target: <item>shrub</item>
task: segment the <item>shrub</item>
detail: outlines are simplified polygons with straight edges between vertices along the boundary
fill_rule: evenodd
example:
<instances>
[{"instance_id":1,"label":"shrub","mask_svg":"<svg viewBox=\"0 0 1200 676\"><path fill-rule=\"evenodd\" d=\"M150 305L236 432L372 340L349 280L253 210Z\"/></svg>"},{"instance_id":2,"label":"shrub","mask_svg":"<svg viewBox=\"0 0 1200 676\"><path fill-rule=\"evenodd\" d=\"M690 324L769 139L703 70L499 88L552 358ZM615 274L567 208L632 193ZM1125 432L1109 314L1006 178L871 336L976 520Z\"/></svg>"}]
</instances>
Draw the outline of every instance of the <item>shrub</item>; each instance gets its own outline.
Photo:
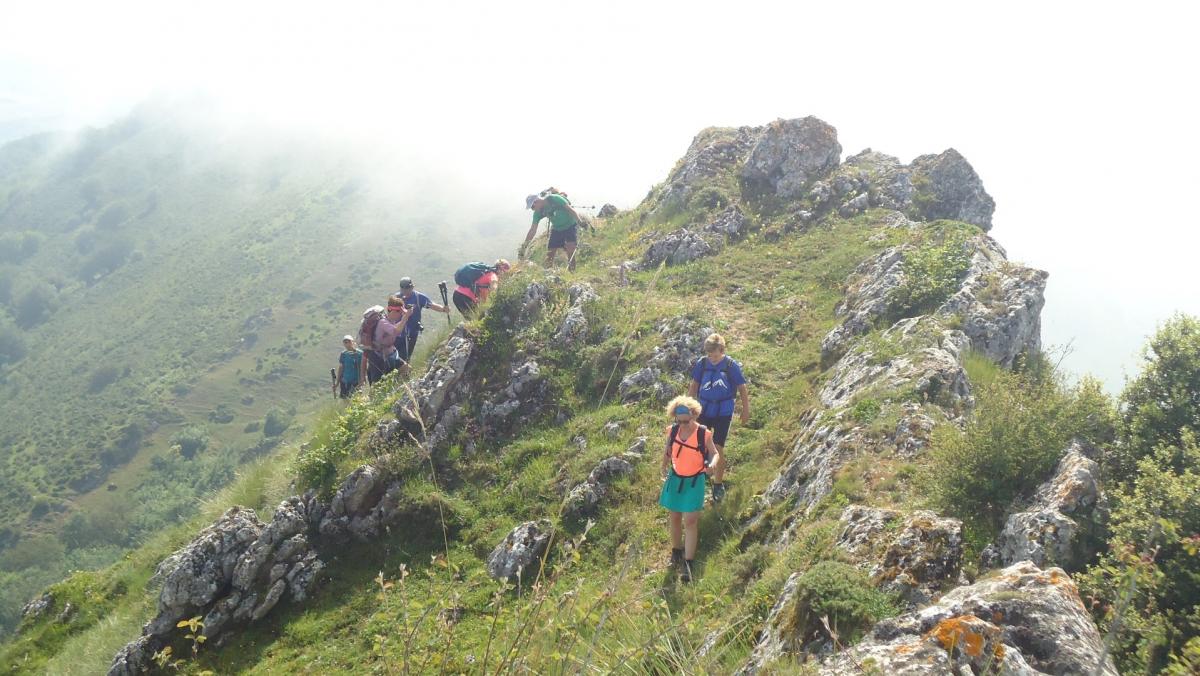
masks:
<instances>
[{"instance_id":1,"label":"shrub","mask_svg":"<svg viewBox=\"0 0 1200 676\"><path fill-rule=\"evenodd\" d=\"M199 452L203 450L207 447L209 439L207 432L203 427L197 426L188 426L175 435L172 440L173 444L178 447L180 453L184 458L191 459Z\"/></svg>"},{"instance_id":2,"label":"shrub","mask_svg":"<svg viewBox=\"0 0 1200 676\"><path fill-rule=\"evenodd\" d=\"M1127 605L1120 619L1114 654L1122 673L1155 673L1164 668L1169 659L1181 665L1197 657L1194 644L1188 651L1187 640L1200 634L1200 471L1200 445L1191 431L1183 431L1180 446L1163 446L1139 460L1131 488L1112 492L1115 504L1110 523L1112 534L1108 553L1080 579L1083 596L1094 600L1093 609L1103 630L1109 630L1116 619L1117 609Z\"/></svg>"},{"instance_id":3,"label":"shrub","mask_svg":"<svg viewBox=\"0 0 1200 676\"><path fill-rule=\"evenodd\" d=\"M121 369L114 365L105 365L99 367L93 371L89 378L88 385L89 392L94 393L98 393L117 380L121 375Z\"/></svg>"},{"instance_id":4,"label":"shrub","mask_svg":"<svg viewBox=\"0 0 1200 676\"><path fill-rule=\"evenodd\" d=\"M1108 476L1133 477L1139 460L1152 454L1162 446L1180 447L1183 431L1188 428L1197 431L1200 419L1200 319L1178 314L1158 329L1143 350L1144 367L1140 374L1127 385L1121 397L1121 430L1124 444L1108 458ZM1180 457L1171 460L1174 467L1181 468Z\"/></svg>"},{"instance_id":5,"label":"shrub","mask_svg":"<svg viewBox=\"0 0 1200 676\"><path fill-rule=\"evenodd\" d=\"M850 414L853 419L861 423L868 423L874 420L881 412L882 408L880 404L877 400L870 398L865 398L856 402L850 410Z\"/></svg>"},{"instance_id":6,"label":"shrub","mask_svg":"<svg viewBox=\"0 0 1200 676\"><path fill-rule=\"evenodd\" d=\"M26 354L26 346L24 338L19 330L0 317L0 366L21 360Z\"/></svg>"},{"instance_id":7,"label":"shrub","mask_svg":"<svg viewBox=\"0 0 1200 676\"><path fill-rule=\"evenodd\" d=\"M928 233L929 241L923 242L905 254L903 266L905 275L903 283L896 289L892 320L924 314L937 308L957 290L970 265L971 256L966 234L962 229L942 228Z\"/></svg>"},{"instance_id":8,"label":"shrub","mask_svg":"<svg viewBox=\"0 0 1200 676\"><path fill-rule=\"evenodd\" d=\"M20 327L28 329L40 324L49 317L56 294L53 288L45 282L40 281L32 283L17 298L13 308L16 321Z\"/></svg>"},{"instance_id":9,"label":"shrub","mask_svg":"<svg viewBox=\"0 0 1200 676\"><path fill-rule=\"evenodd\" d=\"M934 431L927 463L919 477L934 505L987 533L997 530L1005 513L1017 497L1030 492L1050 474L1073 438L1102 443L1111 437L1112 404L1094 380L1086 380L1068 389L1054 373L1037 374L1001 372L977 389L977 406L974 416L961 431L952 425L941 426Z\"/></svg>"},{"instance_id":10,"label":"shrub","mask_svg":"<svg viewBox=\"0 0 1200 676\"><path fill-rule=\"evenodd\" d=\"M798 578L793 602L779 616L777 621L783 634L791 637L800 646L824 636L822 617L826 618L843 643L853 643L878 620L898 614L898 608L893 598L874 588L866 574L851 565L836 561L823 561L813 566Z\"/></svg>"},{"instance_id":11,"label":"shrub","mask_svg":"<svg viewBox=\"0 0 1200 676\"><path fill-rule=\"evenodd\" d=\"M263 424L263 432L266 437L274 437L282 435L292 423L292 414L277 409L272 409L265 417Z\"/></svg>"}]
</instances>

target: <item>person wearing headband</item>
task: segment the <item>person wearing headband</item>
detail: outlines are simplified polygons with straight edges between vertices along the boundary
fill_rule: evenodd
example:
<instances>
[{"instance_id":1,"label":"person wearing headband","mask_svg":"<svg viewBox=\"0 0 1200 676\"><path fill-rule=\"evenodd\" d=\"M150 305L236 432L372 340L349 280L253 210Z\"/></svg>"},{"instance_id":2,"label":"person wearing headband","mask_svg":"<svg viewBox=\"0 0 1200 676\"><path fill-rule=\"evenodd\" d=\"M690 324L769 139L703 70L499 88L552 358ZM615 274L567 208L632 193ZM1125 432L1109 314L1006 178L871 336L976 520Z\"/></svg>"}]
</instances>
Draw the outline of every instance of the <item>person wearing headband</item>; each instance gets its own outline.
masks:
<instances>
[{"instance_id":1,"label":"person wearing headband","mask_svg":"<svg viewBox=\"0 0 1200 676\"><path fill-rule=\"evenodd\" d=\"M386 313L376 324L371 346L364 349L367 365L367 381L373 384L396 367L399 359L394 344L398 333L403 330L411 314L408 310L402 297L395 295L388 297Z\"/></svg>"},{"instance_id":2,"label":"person wearing headband","mask_svg":"<svg viewBox=\"0 0 1200 676\"><path fill-rule=\"evenodd\" d=\"M686 583L694 579L693 563L698 542L698 526L700 513L704 503L707 476L720 458L709 429L697 422L702 408L699 400L681 395L672 400L665 411L675 422L668 430L661 468L663 483L659 503L670 512L669 523L672 548L671 560L673 565L680 569L681 580Z\"/></svg>"}]
</instances>

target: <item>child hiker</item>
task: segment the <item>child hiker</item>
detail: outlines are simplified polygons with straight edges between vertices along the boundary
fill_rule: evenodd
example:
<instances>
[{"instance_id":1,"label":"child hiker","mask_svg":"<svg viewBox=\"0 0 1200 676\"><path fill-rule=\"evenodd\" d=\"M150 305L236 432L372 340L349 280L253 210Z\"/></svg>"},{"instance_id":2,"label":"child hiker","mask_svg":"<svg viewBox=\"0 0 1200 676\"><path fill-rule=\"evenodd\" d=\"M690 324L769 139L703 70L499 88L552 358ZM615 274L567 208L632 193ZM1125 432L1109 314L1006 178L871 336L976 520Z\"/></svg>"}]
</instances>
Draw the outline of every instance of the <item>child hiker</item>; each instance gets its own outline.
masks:
<instances>
[{"instance_id":1,"label":"child hiker","mask_svg":"<svg viewBox=\"0 0 1200 676\"><path fill-rule=\"evenodd\" d=\"M676 422L669 428L660 471L664 481L659 503L670 511L669 519L672 548L672 566L681 567L681 580L686 583L692 581L694 560L698 539L698 523L705 496L706 477L720 457L709 430L697 422L701 412L701 404L691 397L679 396L668 404L666 411Z\"/></svg>"}]
</instances>

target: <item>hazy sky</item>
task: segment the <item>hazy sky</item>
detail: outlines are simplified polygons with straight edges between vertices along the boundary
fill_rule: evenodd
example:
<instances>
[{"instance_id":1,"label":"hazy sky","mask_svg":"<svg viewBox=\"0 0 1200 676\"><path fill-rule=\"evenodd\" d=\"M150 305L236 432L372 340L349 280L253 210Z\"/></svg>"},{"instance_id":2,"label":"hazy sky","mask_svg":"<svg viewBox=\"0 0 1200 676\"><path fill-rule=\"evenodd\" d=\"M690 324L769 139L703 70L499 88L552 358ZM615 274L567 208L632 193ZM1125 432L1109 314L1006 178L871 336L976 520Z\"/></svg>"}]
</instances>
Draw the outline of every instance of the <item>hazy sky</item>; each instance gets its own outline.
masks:
<instances>
[{"instance_id":1,"label":"hazy sky","mask_svg":"<svg viewBox=\"0 0 1200 676\"><path fill-rule=\"evenodd\" d=\"M998 204L993 233L1015 258L1051 271L1043 339L1049 345L1073 345L1065 364L1077 371L1091 371L1118 388L1145 336L1175 310L1199 314L1200 212L1188 202L1200 181L1197 87L1197 12L1187 3L994 3L845 2L799 3L618 2L470 3L130 2L70 3L0 0L0 139L42 128L104 123L148 98L201 95L218 101L226 121L264 123L399 154L422 156L413 164L454 170L490 195L507 195L517 211L525 193L551 184L568 187L578 202L632 206L665 175L699 129L714 125L758 125L779 117L818 116L836 126L846 155L868 146L908 159L955 146L971 161Z\"/></svg>"}]
</instances>

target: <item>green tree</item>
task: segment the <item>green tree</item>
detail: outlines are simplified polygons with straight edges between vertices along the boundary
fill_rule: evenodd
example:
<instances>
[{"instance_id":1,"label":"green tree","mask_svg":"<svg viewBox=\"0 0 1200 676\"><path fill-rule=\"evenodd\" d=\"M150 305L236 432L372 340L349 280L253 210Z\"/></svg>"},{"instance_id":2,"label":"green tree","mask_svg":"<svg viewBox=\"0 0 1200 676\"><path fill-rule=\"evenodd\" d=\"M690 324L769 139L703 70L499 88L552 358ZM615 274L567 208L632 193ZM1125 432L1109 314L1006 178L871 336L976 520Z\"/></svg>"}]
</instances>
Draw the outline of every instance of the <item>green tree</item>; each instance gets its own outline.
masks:
<instances>
[{"instance_id":1,"label":"green tree","mask_svg":"<svg viewBox=\"0 0 1200 676\"><path fill-rule=\"evenodd\" d=\"M1180 314L1167 321L1150 340L1143 352L1144 365L1140 374L1127 385L1121 397L1123 445L1110 457L1108 477L1133 477L1139 460L1150 455L1163 446L1179 448L1185 428L1196 430L1200 420L1200 319ZM1177 469L1181 467L1182 458L1172 458L1172 465Z\"/></svg>"},{"instance_id":2,"label":"green tree","mask_svg":"<svg viewBox=\"0 0 1200 676\"><path fill-rule=\"evenodd\" d=\"M172 440L174 445L179 448L179 453L185 458L189 459L193 458L196 454L206 448L209 440L207 432L202 426L193 425L185 428L175 435Z\"/></svg>"},{"instance_id":3,"label":"green tree","mask_svg":"<svg viewBox=\"0 0 1200 676\"><path fill-rule=\"evenodd\" d=\"M53 288L48 284L42 281L38 281L31 284L17 297L14 308L15 316L18 325L26 329L34 327L47 319L51 312L56 294Z\"/></svg>"},{"instance_id":4,"label":"green tree","mask_svg":"<svg viewBox=\"0 0 1200 676\"><path fill-rule=\"evenodd\" d=\"M1170 661L1193 659L1183 651L1187 641L1200 634L1200 472L1200 446L1191 430L1183 430L1179 446L1164 445L1138 460L1132 486L1112 492L1115 504L1110 523L1112 534L1107 554L1081 578L1083 596L1092 599L1094 611L1103 629L1108 630L1121 614L1114 654L1122 673L1158 673Z\"/></svg>"},{"instance_id":5,"label":"green tree","mask_svg":"<svg viewBox=\"0 0 1200 676\"><path fill-rule=\"evenodd\" d=\"M0 366L18 361L26 355L26 344L23 336L20 331L5 318L0 315Z\"/></svg>"}]
</instances>

